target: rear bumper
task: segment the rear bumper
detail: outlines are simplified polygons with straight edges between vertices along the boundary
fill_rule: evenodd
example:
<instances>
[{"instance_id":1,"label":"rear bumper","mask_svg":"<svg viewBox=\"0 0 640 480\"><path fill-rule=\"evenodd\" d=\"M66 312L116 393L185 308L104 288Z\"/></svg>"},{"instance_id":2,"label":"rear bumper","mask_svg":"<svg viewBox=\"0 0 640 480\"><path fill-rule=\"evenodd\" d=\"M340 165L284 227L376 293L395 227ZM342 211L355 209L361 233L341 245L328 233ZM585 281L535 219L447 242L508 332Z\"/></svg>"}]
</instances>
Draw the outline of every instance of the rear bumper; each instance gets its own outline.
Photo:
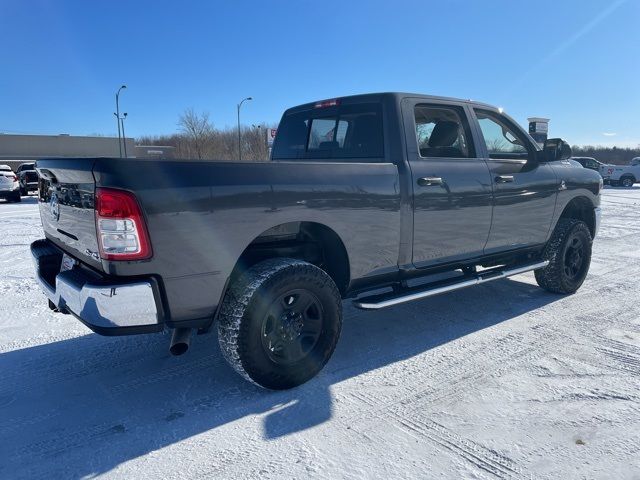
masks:
<instances>
[{"instance_id":1,"label":"rear bumper","mask_svg":"<svg viewBox=\"0 0 640 480\"><path fill-rule=\"evenodd\" d=\"M85 268L77 267L60 273L60 268L63 252L48 240L42 239L31 244L31 251L36 271L36 278L48 299L62 312L73 314L94 332L104 335L121 335L157 332L163 330L162 313L158 284L153 278L137 279L125 282L117 281Z\"/></svg>"},{"instance_id":2,"label":"rear bumper","mask_svg":"<svg viewBox=\"0 0 640 480\"><path fill-rule=\"evenodd\" d=\"M4 187L0 187L0 198L12 197L17 195L18 193L19 195L19 186L12 187L8 187L2 186Z\"/></svg>"}]
</instances>

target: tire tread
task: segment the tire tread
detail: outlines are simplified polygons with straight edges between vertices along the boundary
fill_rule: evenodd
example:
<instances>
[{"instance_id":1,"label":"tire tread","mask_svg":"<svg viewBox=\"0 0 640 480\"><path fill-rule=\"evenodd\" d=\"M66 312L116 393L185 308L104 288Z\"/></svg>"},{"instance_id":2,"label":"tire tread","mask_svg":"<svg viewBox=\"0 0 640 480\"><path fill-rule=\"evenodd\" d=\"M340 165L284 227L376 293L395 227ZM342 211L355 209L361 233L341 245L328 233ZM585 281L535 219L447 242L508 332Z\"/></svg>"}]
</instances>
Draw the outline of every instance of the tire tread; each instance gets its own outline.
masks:
<instances>
[{"instance_id":1,"label":"tire tread","mask_svg":"<svg viewBox=\"0 0 640 480\"><path fill-rule=\"evenodd\" d=\"M577 285L571 285L566 282L562 271L563 265L563 260L560 256L564 243L569 235L577 229L584 231L591 241L590 232L586 224L582 221L571 218L561 218L558 222L550 240L545 247L543 254L543 259L548 260L549 264L545 267L534 272L537 283L542 288L553 293L565 294L574 293L580 286L582 282Z\"/></svg>"}]
</instances>

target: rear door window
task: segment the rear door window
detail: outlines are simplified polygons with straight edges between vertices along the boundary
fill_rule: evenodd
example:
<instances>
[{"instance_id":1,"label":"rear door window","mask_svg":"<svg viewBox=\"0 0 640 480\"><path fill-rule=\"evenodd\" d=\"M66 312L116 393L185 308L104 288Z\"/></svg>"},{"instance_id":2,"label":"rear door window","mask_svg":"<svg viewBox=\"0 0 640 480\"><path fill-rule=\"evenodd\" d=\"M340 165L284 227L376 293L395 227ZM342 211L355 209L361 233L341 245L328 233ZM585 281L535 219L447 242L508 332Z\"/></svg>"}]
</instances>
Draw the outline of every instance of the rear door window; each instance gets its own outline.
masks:
<instances>
[{"instance_id":1,"label":"rear door window","mask_svg":"<svg viewBox=\"0 0 640 480\"><path fill-rule=\"evenodd\" d=\"M273 149L272 159L276 160L281 159L372 159L384 157L383 140L382 111L380 103L337 106L321 108L286 115L279 126Z\"/></svg>"},{"instance_id":2,"label":"rear door window","mask_svg":"<svg viewBox=\"0 0 640 480\"><path fill-rule=\"evenodd\" d=\"M416 133L420 156L424 158L429 157L470 158L475 156L470 140L471 136L465 114L461 108L452 106L417 105L414 110Z\"/></svg>"}]
</instances>

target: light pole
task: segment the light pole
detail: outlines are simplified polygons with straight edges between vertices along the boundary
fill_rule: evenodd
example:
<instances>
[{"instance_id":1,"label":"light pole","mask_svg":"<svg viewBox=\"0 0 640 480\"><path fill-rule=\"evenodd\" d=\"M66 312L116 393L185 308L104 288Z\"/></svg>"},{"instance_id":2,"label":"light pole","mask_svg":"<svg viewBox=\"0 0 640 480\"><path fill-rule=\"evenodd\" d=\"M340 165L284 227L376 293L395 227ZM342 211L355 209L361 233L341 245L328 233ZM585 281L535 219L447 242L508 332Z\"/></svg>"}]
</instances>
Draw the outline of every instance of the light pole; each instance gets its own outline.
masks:
<instances>
[{"instance_id":1,"label":"light pole","mask_svg":"<svg viewBox=\"0 0 640 480\"><path fill-rule=\"evenodd\" d=\"M240 110L242 105L245 101L249 101L252 100L252 97L248 97L244 99L237 105L238 132L238 145L239 161L243 160L242 159L241 152L241 137L240 116Z\"/></svg>"},{"instance_id":2,"label":"light pole","mask_svg":"<svg viewBox=\"0 0 640 480\"><path fill-rule=\"evenodd\" d=\"M127 158L126 139L125 131L124 126L124 121L127 117L127 113L125 111L121 120L122 126L123 148L124 146L124 157Z\"/></svg>"},{"instance_id":3,"label":"light pole","mask_svg":"<svg viewBox=\"0 0 640 480\"><path fill-rule=\"evenodd\" d=\"M120 156L121 157L122 157L122 153L121 132L120 122L119 101L119 95L121 90L127 88L126 85L122 85L118 90L115 96L116 104L116 113L114 113L117 119L119 148Z\"/></svg>"}]
</instances>

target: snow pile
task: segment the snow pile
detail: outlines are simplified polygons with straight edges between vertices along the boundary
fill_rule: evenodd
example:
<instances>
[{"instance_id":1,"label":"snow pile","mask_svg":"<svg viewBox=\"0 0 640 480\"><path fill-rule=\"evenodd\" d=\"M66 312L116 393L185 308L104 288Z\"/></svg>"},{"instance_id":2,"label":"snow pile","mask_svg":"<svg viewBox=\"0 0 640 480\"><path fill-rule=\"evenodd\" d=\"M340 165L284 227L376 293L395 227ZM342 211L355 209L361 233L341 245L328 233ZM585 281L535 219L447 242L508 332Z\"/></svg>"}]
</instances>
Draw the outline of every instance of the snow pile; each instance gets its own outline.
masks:
<instances>
[{"instance_id":1,"label":"snow pile","mask_svg":"<svg viewBox=\"0 0 640 480\"><path fill-rule=\"evenodd\" d=\"M114 478L550 478L636 478L640 477L640 249L640 189L606 189L603 196L603 225L595 246L591 272L580 292L566 298L546 293L535 285L532 273L378 312L359 312L346 303L343 335L333 358L318 378L290 392L264 392L241 379L223 362L214 333L195 338L190 352L181 358L169 356L167 334L111 338L94 335L73 318L50 312L34 280L28 246L42 236L35 199L24 199L23 204L0 204L0 478L77 478L103 475Z\"/></svg>"}]
</instances>

